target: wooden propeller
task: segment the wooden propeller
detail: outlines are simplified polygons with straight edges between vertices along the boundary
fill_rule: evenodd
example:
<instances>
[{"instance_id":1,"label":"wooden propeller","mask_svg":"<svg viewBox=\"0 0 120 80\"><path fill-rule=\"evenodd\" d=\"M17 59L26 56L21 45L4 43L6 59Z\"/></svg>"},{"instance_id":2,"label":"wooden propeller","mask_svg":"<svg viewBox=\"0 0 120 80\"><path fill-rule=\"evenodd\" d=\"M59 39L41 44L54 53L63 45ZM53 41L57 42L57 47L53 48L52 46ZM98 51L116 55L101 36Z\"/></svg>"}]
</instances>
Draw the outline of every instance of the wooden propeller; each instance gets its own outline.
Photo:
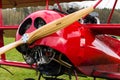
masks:
<instances>
[{"instance_id":1,"label":"wooden propeller","mask_svg":"<svg viewBox=\"0 0 120 80\"><path fill-rule=\"evenodd\" d=\"M56 32L57 31L66 27L79 19L85 16L94 10L94 7L89 7L84 9L83 9L73 13L61 18L54 21L45 25L42 27L41 27L38 29L30 33L28 33L24 34L22 38L19 40L15 42L9 44L0 48L0 55L6 52L7 51L8 51L22 44L27 43L29 44L40 38L44 37Z\"/></svg>"}]
</instances>

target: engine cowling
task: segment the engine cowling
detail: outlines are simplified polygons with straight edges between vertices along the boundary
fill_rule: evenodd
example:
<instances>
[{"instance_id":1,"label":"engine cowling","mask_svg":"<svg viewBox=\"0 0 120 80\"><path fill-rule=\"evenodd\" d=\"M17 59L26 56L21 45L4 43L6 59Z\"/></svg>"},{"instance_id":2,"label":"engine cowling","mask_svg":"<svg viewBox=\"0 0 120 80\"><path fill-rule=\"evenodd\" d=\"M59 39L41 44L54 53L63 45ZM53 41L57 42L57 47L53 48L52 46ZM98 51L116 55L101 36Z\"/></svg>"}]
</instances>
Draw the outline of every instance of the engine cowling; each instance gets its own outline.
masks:
<instances>
[{"instance_id":1,"label":"engine cowling","mask_svg":"<svg viewBox=\"0 0 120 80\"><path fill-rule=\"evenodd\" d=\"M37 65L36 67L41 73L46 75L49 76L57 76L63 74L65 73L63 72L69 71L68 68L69 70L72 66L70 62L67 57L63 54L62 54L56 50L47 45L43 44L43 42L41 42L41 39L38 40L30 44L23 44L17 47L16 49L21 53L22 53L23 57L27 64L28 63L30 65L36 64ZM23 21L20 25L16 35L16 40L18 40L24 35L22 34L29 33L50 22L52 22L52 21L62 17L66 15L53 11L49 10L41 10L43 11L38 11L34 13L33 13L23 20ZM58 35L55 33L53 34L51 35Z\"/></svg>"}]
</instances>

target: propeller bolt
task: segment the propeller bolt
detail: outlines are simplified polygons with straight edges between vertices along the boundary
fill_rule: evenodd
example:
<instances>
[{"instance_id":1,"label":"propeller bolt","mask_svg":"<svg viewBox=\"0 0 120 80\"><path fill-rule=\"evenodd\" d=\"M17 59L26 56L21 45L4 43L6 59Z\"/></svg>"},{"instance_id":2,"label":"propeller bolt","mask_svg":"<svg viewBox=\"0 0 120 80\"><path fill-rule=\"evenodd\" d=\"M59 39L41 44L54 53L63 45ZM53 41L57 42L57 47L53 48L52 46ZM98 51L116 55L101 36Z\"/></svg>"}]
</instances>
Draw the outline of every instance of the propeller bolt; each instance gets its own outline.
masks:
<instances>
[{"instance_id":1,"label":"propeller bolt","mask_svg":"<svg viewBox=\"0 0 120 80\"><path fill-rule=\"evenodd\" d=\"M27 43L28 39L28 34L24 34L22 37L22 39L23 43Z\"/></svg>"}]
</instances>

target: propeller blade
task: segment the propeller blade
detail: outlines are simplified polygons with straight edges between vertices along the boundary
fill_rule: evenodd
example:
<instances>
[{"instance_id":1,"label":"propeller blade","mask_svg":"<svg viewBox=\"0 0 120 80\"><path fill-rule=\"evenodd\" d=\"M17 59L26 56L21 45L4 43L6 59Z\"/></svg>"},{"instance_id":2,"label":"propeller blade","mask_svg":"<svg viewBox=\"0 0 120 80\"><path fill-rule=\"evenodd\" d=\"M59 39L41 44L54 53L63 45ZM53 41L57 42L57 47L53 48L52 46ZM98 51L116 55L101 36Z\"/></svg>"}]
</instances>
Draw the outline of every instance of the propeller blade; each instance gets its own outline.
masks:
<instances>
[{"instance_id":1,"label":"propeller blade","mask_svg":"<svg viewBox=\"0 0 120 80\"><path fill-rule=\"evenodd\" d=\"M25 34L22 38L22 39L19 40L13 43L12 43L0 48L0 56L2 53L6 53L5 52L14 48L22 44L27 43L29 44L40 38L44 37L56 32L57 31L64 28L73 23L79 19L85 16L94 10L94 7L89 7L84 9L83 9L75 12L66 16L56 20L43 26L44 27L41 27L38 29L30 33Z\"/></svg>"},{"instance_id":2,"label":"propeller blade","mask_svg":"<svg viewBox=\"0 0 120 80\"><path fill-rule=\"evenodd\" d=\"M21 39L17 41L4 46L0 48L0 56L2 53L6 53L5 52L10 50L20 45L21 44L23 44L23 41Z\"/></svg>"},{"instance_id":3,"label":"propeller blade","mask_svg":"<svg viewBox=\"0 0 120 80\"><path fill-rule=\"evenodd\" d=\"M30 43L40 38L51 34L56 32L57 31L66 27L79 19L85 16L94 10L94 8L93 7L90 7L83 9L68 15L62 18L56 20L48 24L47 24L44 26L36 30L29 34L29 41L28 39L27 43Z\"/></svg>"}]
</instances>

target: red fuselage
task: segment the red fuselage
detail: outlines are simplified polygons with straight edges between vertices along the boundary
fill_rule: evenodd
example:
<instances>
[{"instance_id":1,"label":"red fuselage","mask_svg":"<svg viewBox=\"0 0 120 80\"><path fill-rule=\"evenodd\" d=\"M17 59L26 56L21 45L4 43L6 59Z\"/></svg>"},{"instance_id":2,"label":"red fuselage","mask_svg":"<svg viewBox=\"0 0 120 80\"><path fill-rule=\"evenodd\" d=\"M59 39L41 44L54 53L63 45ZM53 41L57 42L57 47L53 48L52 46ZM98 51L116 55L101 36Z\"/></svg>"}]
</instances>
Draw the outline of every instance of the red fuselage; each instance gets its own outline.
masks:
<instances>
[{"instance_id":1,"label":"red fuselage","mask_svg":"<svg viewBox=\"0 0 120 80\"><path fill-rule=\"evenodd\" d=\"M107 64L116 63L120 62L119 59L120 59L119 54L120 50L115 48L118 47L119 47L120 42L117 40L107 35L95 35L93 31L91 31L91 29L79 23L81 22L77 21L72 24L61 30L60 30L53 34L45 37L34 42L30 47L33 47L37 45L41 45L48 46L55 49L63 54L71 61L73 65L77 67L84 66L96 65L103 64ZM32 19L32 22L30 26L26 31L25 33L31 32L37 29L34 26L34 20L39 17L41 18L47 23L51 22L57 19L65 16L65 15L54 11L48 10L41 10L43 11L38 11L28 16L21 24L27 19L30 18ZM22 35L19 34L19 28L16 36L16 40L20 39Z\"/></svg>"}]
</instances>

